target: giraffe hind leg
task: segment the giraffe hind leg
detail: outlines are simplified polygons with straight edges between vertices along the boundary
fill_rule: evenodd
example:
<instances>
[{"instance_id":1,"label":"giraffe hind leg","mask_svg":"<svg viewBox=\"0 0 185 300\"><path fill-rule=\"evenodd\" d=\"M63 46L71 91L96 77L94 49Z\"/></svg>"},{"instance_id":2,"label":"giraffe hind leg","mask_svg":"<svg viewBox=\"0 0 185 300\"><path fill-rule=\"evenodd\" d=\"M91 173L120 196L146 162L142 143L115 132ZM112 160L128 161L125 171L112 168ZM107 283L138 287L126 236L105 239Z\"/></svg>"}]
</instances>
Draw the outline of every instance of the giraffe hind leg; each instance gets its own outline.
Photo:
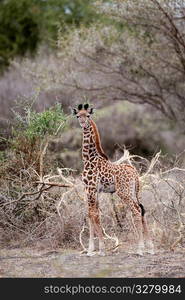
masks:
<instances>
[{"instance_id":1,"label":"giraffe hind leg","mask_svg":"<svg viewBox=\"0 0 185 300\"><path fill-rule=\"evenodd\" d=\"M141 202L141 198L140 191L139 183L137 180L136 185L136 197L138 202L141 209L142 222L144 237L146 244L146 252L151 253L149 254L154 254L154 246L149 232L148 225L146 220L145 213L146 212L143 205L139 202Z\"/></svg>"},{"instance_id":2,"label":"giraffe hind leg","mask_svg":"<svg viewBox=\"0 0 185 300\"><path fill-rule=\"evenodd\" d=\"M87 255L90 256L94 255L95 254L94 249L95 251L94 238L94 227L92 222L90 218L89 219L89 243Z\"/></svg>"},{"instance_id":3,"label":"giraffe hind leg","mask_svg":"<svg viewBox=\"0 0 185 300\"><path fill-rule=\"evenodd\" d=\"M118 189L117 194L123 202L124 201L129 206L132 214L132 219L134 228L137 234L138 243L136 253L140 255L143 255L144 248L143 229L142 219L140 206L134 200L131 194L131 193L126 194L124 191L119 191Z\"/></svg>"},{"instance_id":4,"label":"giraffe hind leg","mask_svg":"<svg viewBox=\"0 0 185 300\"><path fill-rule=\"evenodd\" d=\"M134 209L133 208L131 209L134 220L135 225L137 229L138 235L138 244L137 248L136 253L140 255L143 255L144 249L145 247L144 246L143 229L142 221L141 217L140 210Z\"/></svg>"},{"instance_id":5,"label":"giraffe hind leg","mask_svg":"<svg viewBox=\"0 0 185 300\"><path fill-rule=\"evenodd\" d=\"M150 253L151 254L155 254L154 249L154 247L152 239L151 239L149 231L147 222L145 216L142 216L142 221L143 227L144 237L146 244L146 252Z\"/></svg>"}]
</instances>

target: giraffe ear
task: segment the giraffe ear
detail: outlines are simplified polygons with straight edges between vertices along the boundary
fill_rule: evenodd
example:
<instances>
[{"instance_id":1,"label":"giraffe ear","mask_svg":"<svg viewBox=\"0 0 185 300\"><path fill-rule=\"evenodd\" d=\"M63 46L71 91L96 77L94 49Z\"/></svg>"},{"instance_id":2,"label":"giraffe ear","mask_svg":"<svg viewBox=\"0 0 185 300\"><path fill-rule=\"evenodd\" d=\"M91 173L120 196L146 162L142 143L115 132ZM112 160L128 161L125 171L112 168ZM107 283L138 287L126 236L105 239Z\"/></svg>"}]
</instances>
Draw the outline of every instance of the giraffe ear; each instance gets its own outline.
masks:
<instances>
[{"instance_id":1,"label":"giraffe ear","mask_svg":"<svg viewBox=\"0 0 185 300\"><path fill-rule=\"evenodd\" d=\"M94 108L90 108L89 111L90 114L93 114L95 109Z\"/></svg>"},{"instance_id":2,"label":"giraffe ear","mask_svg":"<svg viewBox=\"0 0 185 300\"><path fill-rule=\"evenodd\" d=\"M73 115L76 115L78 112L76 108L71 108L71 111Z\"/></svg>"},{"instance_id":3,"label":"giraffe ear","mask_svg":"<svg viewBox=\"0 0 185 300\"><path fill-rule=\"evenodd\" d=\"M86 111L89 107L89 104L84 104L84 108Z\"/></svg>"},{"instance_id":4,"label":"giraffe ear","mask_svg":"<svg viewBox=\"0 0 185 300\"><path fill-rule=\"evenodd\" d=\"M83 105L81 104L78 105L78 110L80 111L83 107Z\"/></svg>"}]
</instances>

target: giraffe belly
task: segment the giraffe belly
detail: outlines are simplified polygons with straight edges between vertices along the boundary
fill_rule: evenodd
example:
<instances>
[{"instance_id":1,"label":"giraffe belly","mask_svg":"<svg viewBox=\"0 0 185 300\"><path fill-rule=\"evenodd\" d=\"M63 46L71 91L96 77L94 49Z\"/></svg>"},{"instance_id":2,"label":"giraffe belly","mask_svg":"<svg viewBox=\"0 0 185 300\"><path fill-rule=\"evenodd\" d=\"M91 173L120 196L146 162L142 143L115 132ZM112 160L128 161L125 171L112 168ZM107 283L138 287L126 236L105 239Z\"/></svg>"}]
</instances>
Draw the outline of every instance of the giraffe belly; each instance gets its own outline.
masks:
<instances>
[{"instance_id":1,"label":"giraffe belly","mask_svg":"<svg viewBox=\"0 0 185 300\"><path fill-rule=\"evenodd\" d=\"M114 193L116 191L115 186L115 184L114 183L108 184L100 182L98 186L98 192L110 193Z\"/></svg>"}]
</instances>

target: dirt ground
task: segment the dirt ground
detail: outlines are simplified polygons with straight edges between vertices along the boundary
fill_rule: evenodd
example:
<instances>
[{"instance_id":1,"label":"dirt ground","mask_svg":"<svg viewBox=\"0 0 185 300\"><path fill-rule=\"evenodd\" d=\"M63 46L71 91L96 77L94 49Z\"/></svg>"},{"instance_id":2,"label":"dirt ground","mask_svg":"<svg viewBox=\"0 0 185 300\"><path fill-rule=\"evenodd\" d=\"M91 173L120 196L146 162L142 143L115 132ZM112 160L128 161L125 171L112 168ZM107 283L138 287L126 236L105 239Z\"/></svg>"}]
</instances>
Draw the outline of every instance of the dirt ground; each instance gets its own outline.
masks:
<instances>
[{"instance_id":1,"label":"dirt ground","mask_svg":"<svg viewBox=\"0 0 185 300\"><path fill-rule=\"evenodd\" d=\"M139 256L131 252L121 249L116 253L110 253L104 256L95 255L91 257L80 255L80 251L68 249L54 250L50 251L27 248L16 248L12 249L0 249L0 277L32 277L30 278L38 277L42 278L63 277L73 278L84 277L104 277L102 278L111 277L132 277L137 278L141 277L170 278L176 278L185 277L185 259L184 250L180 250L173 252L161 250L154 255L146 254Z\"/></svg>"}]
</instances>

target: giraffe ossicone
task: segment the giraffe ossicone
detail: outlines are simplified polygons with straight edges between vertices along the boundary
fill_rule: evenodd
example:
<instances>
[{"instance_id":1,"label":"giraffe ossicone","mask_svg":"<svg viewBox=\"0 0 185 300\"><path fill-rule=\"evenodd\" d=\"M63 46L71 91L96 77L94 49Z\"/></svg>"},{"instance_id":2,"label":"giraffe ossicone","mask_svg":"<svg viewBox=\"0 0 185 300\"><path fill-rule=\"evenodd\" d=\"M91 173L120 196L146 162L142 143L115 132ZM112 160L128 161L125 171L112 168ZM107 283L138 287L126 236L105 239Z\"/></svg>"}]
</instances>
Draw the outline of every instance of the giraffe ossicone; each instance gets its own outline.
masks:
<instances>
[{"instance_id":1,"label":"giraffe ossicone","mask_svg":"<svg viewBox=\"0 0 185 300\"><path fill-rule=\"evenodd\" d=\"M116 193L122 201L128 205L132 213L133 222L138 234L138 243L136 253L142 255L145 247L144 240L146 240L146 246L148 246L148 252L153 253L153 243L150 236L145 216L145 211L143 206L141 203L141 190L139 180L139 176L136 168L128 164L123 163L117 164L113 163L109 160L102 147L98 130L96 125L91 117L93 113L93 108L90 108L88 104L79 104L77 109L73 107L73 113L77 118L82 129L83 133L82 156L84 167L82 175L82 180L84 184L87 197L88 205L89 231L89 246L87 255L92 256L95 250L94 237L97 236L99 241L99 254L104 255L105 246L104 241L104 233L101 225L99 209L98 195L100 192L111 193Z\"/></svg>"}]
</instances>

